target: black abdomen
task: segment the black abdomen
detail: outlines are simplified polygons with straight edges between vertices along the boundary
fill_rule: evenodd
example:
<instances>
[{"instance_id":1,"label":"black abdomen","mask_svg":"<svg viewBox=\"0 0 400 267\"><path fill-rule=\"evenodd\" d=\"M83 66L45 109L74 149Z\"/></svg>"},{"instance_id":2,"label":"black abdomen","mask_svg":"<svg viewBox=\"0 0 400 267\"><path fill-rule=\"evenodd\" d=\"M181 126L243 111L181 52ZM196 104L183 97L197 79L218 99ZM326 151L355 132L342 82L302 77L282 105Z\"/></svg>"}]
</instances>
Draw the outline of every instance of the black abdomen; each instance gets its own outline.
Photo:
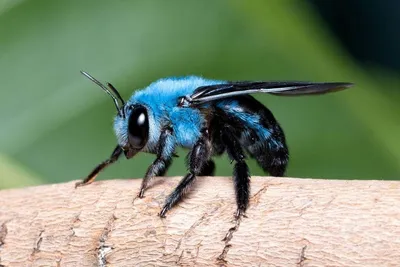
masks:
<instances>
[{"instance_id":1,"label":"black abdomen","mask_svg":"<svg viewBox=\"0 0 400 267\"><path fill-rule=\"evenodd\" d=\"M239 140L240 144L250 157L254 158L262 168L272 176L283 176L287 166L289 156L284 134L282 129L269 110L252 96L247 95L225 99L214 104L214 114L212 114L210 129L214 151L214 154L221 154L225 151L220 138L220 132L223 127L227 127L236 137Z\"/></svg>"}]
</instances>

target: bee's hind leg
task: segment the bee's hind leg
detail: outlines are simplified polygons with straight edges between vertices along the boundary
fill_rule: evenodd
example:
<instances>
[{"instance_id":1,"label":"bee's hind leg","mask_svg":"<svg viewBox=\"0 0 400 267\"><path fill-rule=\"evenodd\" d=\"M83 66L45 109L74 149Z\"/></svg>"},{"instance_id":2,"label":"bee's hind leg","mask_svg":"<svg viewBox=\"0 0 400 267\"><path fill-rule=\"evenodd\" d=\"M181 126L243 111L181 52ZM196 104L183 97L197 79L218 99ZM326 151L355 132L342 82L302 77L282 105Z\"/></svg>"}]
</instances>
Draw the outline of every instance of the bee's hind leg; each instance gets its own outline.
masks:
<instances>
[{"instance_id":1,"label":"bee's hind leg","mask_svg":"<svg viewBox=\"0 0 400 267\"><path fill-rule=\"evenodd\" d=\"M248 167L245 161L245 156L238 140L232 133L232 129L229 129L229 126L227 126L222 129L221 136L222 142L226 145L226 150L230 159L236 162L234 167L233 176L236 198L237 207L236 218L239 219L245 212L247 208L249 203L250 189L250 176Z\"/></svg>"}]
</instances>

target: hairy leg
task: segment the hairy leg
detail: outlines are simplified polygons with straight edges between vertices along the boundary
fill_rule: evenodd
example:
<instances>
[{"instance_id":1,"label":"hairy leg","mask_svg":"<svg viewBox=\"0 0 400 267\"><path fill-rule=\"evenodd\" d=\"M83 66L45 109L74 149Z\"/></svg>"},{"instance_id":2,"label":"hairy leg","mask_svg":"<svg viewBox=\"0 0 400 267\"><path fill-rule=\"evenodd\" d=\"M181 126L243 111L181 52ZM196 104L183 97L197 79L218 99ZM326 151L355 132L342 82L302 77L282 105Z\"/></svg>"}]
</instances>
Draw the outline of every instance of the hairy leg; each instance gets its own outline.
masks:
<instances>
[{"instance_id":1,"label":"hairy leg","mask_svg":"<svg viewBox=\"0 0 400 267\"><path fill-rule=\"evenodd\" d=\"M198 175L199 176L214 176L215 170L215 165L214 161L210 160L208 160L204 165L202 170L201 171Z\"/></svg>"},{"instance_id":2,"label":"hairy leg","mask_svg":"<svg viewBox=\"0 0 400 267\"><path fill-rule=\"evenodd\" d=\"M221 131L222 138L221 138L226 147L227 152L232 161L236 161L234 168L233 176L236 198L237 208L236 217L238 218L245 213L248 206L250 193L250 177L248 167L245 161L245 156L241 147L236 137L231 133L234 132L228 128L230 127L226 127Z\"/></svg>"},{"instance_id":3,"label":"hairy leg","mask_svg":"<svg viewBox=\"0 0 400 267\"><path fill-rule=\"evenodd\" d=\"M110 158L104 161L94 168L92 172L82 181L75 184L75 187L78 187L86 185L92 183L100 172L108 166L118 160L123 151L121 147L118 144L110 156Z\"/></svg>"},{"instance_id":4,"label":"hairy leg","mask_svg":"<svg viewBox=\"0 0 400 267\"><path fill-rule=\"evenodd\" d=\"M167 198L164 206L160 213L160 217L165 217L165 214L174 206L178 203L189 190L195 179L202 171L205 165L208 161L211 155L211 147L209 139L207 130L203 130L202 135L193 147L189 153L188 156L189 173L182 179L178 185L174 190Z\"/></svg>"},{"instance_id":5,"label":"hairy leg","mask_svg":"<svg viewBox=\"0 0 400 267\"><path fill-rule=\"evenodd\" d=\"M144 197L144 193L152 179L156 176L163 176L166 172L172 161L172 157L174 156L175 142L175 138L174 138L172 129L169 127L165 127L160 135L160 139L158 144L158 148L157 157L153 163L149 167L142 182L140 191L138 196L141 198Z\"/></svg>"}]
</instances>

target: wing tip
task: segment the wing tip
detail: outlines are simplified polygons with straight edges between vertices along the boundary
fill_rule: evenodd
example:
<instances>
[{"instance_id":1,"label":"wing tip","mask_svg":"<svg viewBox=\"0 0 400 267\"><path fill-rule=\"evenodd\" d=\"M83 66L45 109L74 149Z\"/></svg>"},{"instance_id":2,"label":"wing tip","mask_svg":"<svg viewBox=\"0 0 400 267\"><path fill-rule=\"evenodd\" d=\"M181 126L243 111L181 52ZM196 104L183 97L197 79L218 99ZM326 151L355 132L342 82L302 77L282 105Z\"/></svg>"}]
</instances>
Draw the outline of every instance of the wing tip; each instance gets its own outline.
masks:
<instances>
[{"instance_id":1,"label":"wing tip","mask_svg":"<svg viewBox=\"0 0 400 267\"><path fill-rule=\"evenodd\" d=\"M338 82L338 87L340 87L344 89L346 89L354 86L355 85L354 83L346 82L340 82L339 84Z\"/></svg>"},{"instance_id":2,"label":"wing tip","mask_svg":"<svg viewBox=\"0 0 400 267\"><path fill-rule=\"evenodd\" d=\"M334 83L328 83L327 86L331 88L331 91L337 91L344 90L350 88L354 86L354 83L346 82L336 82Z\"/></svg>"},{"instance_id":3,"label":"wing tip","mask_svg":"<svg viewBox=\"0 0 400 267\"><path fill-rule=\"evenodd\" d=\"M327 91L330 92L328 91L332 92L339 91L351 88L352 87L356 84L348 82L347 82L337 82L333 83L328 83L328 88L330 84L331 86L331 89Z\"/></svg>"},{"instance_id":4,"label":"wing tip","mask_svg":"<svg viewBox=\"0 0 400 267\"><path fill-rule=\"evenodd\" d=\"M324 94L331 93L344 90L350 88L354 86L354 83L346 82L328 82L320 83L316 82L312 82L310 83L306 83L302 86L297 87L293 90L286 90L278 92L269 92L269 93L274 95L289 96L312 95L319 95Z\"/></svg>"}]
</instances>

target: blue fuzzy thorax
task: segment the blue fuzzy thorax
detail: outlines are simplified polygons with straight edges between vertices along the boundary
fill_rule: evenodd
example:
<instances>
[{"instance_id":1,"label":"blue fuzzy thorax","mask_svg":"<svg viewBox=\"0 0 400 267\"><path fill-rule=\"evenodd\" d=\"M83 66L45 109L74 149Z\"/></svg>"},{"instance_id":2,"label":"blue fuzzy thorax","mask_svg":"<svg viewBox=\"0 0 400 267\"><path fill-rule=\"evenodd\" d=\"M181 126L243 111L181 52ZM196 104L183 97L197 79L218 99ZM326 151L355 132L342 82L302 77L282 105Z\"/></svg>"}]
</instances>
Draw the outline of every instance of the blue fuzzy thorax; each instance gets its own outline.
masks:
<instances>
[{"instance_id":1,"label":"blue fuzzy thorax","mask_svg":"<svg viewBox=\"0 0 400 267\"><path fill-rule=\"evenodd\" d=\"M197 87L224 83L224 81L210 80L195 76L187 76L185 77L176 77L160 79L152 83L147 87L134 93L131 98L127 101L126 106L138 104L142 105L147 108L149 120L149 139L143 151L155 153L157 144L163 127L168 126L173 129L175 140L175 144L170 144L172 150L175 145L189 148L192 147L199 137L201 128L204 122L202 114L196 109L177 107L178 99L182 96L191 95ZM114 130L120 146L125 146L128 142L128 126L129 110L124 119L116 115L114 122Z\"/></svg>"}]
</instances>

